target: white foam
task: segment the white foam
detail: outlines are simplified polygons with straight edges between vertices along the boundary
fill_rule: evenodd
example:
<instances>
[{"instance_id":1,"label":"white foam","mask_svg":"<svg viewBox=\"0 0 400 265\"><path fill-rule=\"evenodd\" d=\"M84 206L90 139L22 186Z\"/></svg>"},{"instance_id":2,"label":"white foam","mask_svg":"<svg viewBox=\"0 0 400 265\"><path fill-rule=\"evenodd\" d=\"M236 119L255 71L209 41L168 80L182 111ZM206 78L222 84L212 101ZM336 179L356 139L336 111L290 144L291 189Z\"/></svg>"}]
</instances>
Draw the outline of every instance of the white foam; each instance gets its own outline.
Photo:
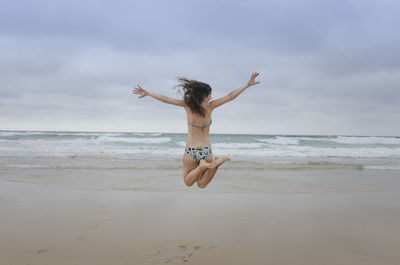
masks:
<instances>
[{"instance_id":1,"label":"white foam","mask_svg":"<svg viewBox=\"0 0 400 265\"><path fill-rule=\"evenodd\" d=\"M96 141L105 142L119 142L136 143L155 144L159 144L166 143L171 141L171 137L111 137L107 135L102 135L96 139Z\"/></svg>"},{"instance_id":2,"label":"white foam","mask_svg":"<svg viewBox=\"0 0 400 265\"><path fill-rule=\"evenodd\" d=\"M39 135L53 133L58 133L56 132L50 132L32 131L0 131L0 136L6 136L23 135Z\"/></svg>"},{"instance_id":3,"label":"white foam","mask_svg":"<svg viewBox=\"0 0 400 265\"><path fill-rule=\"evenodd\" d=\"M49 168L52 166L46 165L41 165L35 164L37 165L27 164L13 164L11 165L7 165L7 167L12 168L22 168L26 169L33 168L31 169L36 168Z\"/></svg>"},{"instance_id":4,"label":"white foam","mask_svg":"<svg viewBox=\"0 0 400 265\"><path fill-rule=\"evenodd\" d=\"M183 147L186 147L186 142L182 141L177 142L175 143Z\"/></svg>"},{"instance_id":5,"label":"white foam","mask_svg":"<svg viewBox=\"0 0 400 265\"><path fill-rule=\"evenodd\" d=\"M249 149L225 148L214 148L214 153L220 152L220 155L228 155L258 157L327 157L342 157L365 158L400 158L400 148L396 149L384 148L321 148L306 146L285 146L280 148L271 148Z\"/></svg>"},{"instance_id":6,"label":"white foam","mask_svg":"<svg viewBox=\"0 0 400 265\"><path fill-rule=\"evenodd\" d=\"M157 155L160 156L160 155L164 156L169 155L180 156L184 154L184 150L180 148L170 148L166 149L161 149L153 150L152 153L153 155Z\"/></svg>"},{"instance_id":7,"label":"white foam","mask_svg":"<svg viewBox=\"0 0 400 265\"><path fill-rule=\"evenodd\" d=\"M229 143L219 142L221 143L216 143L212 145L214 149L215 148L228 148L243 149L247 149L260 148L264 145L261 143Z\"/></svg>"},{"instance_id":8,"label":"white foam","mask_svg":"<svg viewBox=\"0 0 400 265\"><path fill-rule=\"evenodd\" d=\"M299 141L299 139L298 138L280 137L279 136L275 138L260 139L256 139L259 141L265 143L273 144L278 145L297 145Z\"/></svg>"},{"instance_id":9,"label":"white foam","mask_svg":"<svg viewBox=\"0 0 400 265\"><path fill-rule=\"evenodd\" d=\"M232 148L239 149L247 149L256 148L260 148L264 145L261 143L230 143L218 142L220 143L216 143L212 144L212 148L227 148L234 149ZM182 141L177 142L175 143L183 147L186 147L186 142Z\"/></svg>"},{"instance_id":10,"label":"white foam","mask_svg":"<svg viewBox=\"0 0 400 265\"><path fill-rule=\"evenodd\" d=\"M365 169L374 170L400 170L400 165L377 165L375 166L368 166L364 167Z\"/></svg>"},{"instance_id":11,"label":"white foam","mask_svg":"<svg viewBox=\"0 0 400 265\"><path fill-rule=\"evenodd\" d=\"M161 133L133 133L133 135L144 136L154 136L152 137L160 136L163 134Z\"/></svg>"},{"instance_id":12,"label":"white foam","mask_svg":"<svg viewBox=\"0 0 400 265\"><path fill-rule=\"evenodd\" d=\"M336 138L331 138L328 140L336 143L347 144L381 144L396 145L400 145L400 138L390 137L381 137L373 136L363 137L343 136L339 136Z\"/></svg>"}]
</instances>

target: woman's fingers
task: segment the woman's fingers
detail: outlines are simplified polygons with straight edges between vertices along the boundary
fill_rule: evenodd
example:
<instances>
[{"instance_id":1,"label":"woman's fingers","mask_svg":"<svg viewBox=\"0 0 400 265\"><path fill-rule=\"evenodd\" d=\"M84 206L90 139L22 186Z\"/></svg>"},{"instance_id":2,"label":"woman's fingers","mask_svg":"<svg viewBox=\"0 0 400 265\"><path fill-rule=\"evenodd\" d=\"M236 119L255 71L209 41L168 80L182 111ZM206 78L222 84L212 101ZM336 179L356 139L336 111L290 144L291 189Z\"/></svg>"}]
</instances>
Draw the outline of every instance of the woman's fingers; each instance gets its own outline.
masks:
<instances>
[{"instance_id":1,"label":"woman's fingers","mask_svg":"<svg viewBox=\"0 0 400 265\"><path fill-rule=\"evenodd\" d=\"M257 72L253 72L255 73L252 73L251 78L252 79L256 78L259 74Z\"/></svg>"},{"instance_id":2,"label":"woman's fingers","mask_svg":"<svg viewBox=\"0 0 400 265\"><path fill-rule=\"evenodd\" d=\"M256 77L260 74L257 72L253 72L250 79L249 83L252 85L255 85L261 83L259 82L255 82Z\"/></svg>"},{"instance_id":3,"label":"woman's fingers","mask_svg":"<svg viewBox=\"0 0 400 265\"><path fill-rule=\"evenodd\" d=\"M138 86L134 88L133 91L134 94L138 94L140 96L137 98L141 98L145 96L146 96L147 92L139 85L136 85Z\"/></svg>"},{"instance_id":4,"label":"woman's fingers","mask_svg":"<svg viewBox=\"0 0 400 265\"><path fill-rule=\"evenodd\" d=\"M138 86L134 88L133 91L134 94L141 94L142 95L144 91L140 85L136 85Z\"/></svg>"},{"instance_id":5,"label":"woman's fingers","mask_svg":"<svg viewBox=\"0 0 400 265\"><path fill-rule=\"evenodd\" d=\"M254 82L255 78L260 74L258 72L254 72L251 77L251 78Z\"/></svg>"}]
</instances>

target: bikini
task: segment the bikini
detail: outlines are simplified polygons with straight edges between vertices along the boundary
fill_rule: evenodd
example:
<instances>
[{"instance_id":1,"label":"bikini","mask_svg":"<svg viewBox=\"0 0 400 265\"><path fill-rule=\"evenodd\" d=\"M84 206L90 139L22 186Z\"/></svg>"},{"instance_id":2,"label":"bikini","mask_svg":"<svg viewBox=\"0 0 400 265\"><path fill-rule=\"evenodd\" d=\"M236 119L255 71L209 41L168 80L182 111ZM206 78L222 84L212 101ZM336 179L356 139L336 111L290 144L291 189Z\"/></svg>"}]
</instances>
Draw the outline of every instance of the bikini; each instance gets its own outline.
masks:
<instances>
[{"instance_id":1,"label":"bikini","mask_svg":"<svg viewBox=\"0 0 400 265\"><path fill-rule=\"evenodd\" d=\"M207 146L203 146L201 147L187 147L185 148L185 152L188 154L199 164L200 160L202 159L207 160L210 155L212 152L211 148ZM194 127L200 128L204 134L204 132L205 128L209 127L211 125L212 121L211 119L209 124L204 123L202 126L189 123L188 124Z\"/></svg>"},{"instance_id":2,"label":"bikini","mask_svg":"<svg viewBox=\"0 0 400 265\"><path fill-rule=\"evenodd\" d=\"M204 132L205 128L210 126L212 122L212 121L211 119L209 124L204 123L204 124L200 126L201 125L197 125L189 123L188 124L194 127L201 128L202 132Z\"/></svg>"},{"instance_id":3,"label":"bikini","mask_svg":"<svg viewBox=\"0 0 400 265\"><path fill-rule=\"evenodd\" d=\"M185 152L188 154L199 164L200 160L202 159L207 160L210 155L211 154L212 154L211 148L210 148L206 146L201 146L203 147L189 147L185 148Z\"/></svg>"}]
</instances>

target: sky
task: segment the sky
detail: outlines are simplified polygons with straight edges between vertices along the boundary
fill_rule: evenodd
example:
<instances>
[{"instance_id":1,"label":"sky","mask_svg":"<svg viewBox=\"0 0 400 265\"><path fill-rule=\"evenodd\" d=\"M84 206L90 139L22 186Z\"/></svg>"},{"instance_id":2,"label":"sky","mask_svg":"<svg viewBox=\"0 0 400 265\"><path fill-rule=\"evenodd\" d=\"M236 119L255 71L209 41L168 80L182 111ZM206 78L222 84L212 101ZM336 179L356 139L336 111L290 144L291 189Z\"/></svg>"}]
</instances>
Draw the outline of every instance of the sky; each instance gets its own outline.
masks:
<instances>
[{"instance_id":1,"label":"sky","mask_svg":"<svg viewBox=\"0 0 400 265\"><path fill-rule=\"evenodd\" d=\"M100 131L117 132L160 132L187 133L186 115L183 108L163 103L149 97L139 99L131 91L138 84L149 91L175 98L180 98L176 88L178 76L208 83L212 88L212 98L219 98L246 84L253 72L259 72L258 80L260 84L249 88L234 100L214 110L211 133L341 135L367 135L400 136L400 8L400 1L390 0L297 0L198 1L158 0L137 1L19 0L0 0L0 130Z\"/></svg>"}]
</instances>

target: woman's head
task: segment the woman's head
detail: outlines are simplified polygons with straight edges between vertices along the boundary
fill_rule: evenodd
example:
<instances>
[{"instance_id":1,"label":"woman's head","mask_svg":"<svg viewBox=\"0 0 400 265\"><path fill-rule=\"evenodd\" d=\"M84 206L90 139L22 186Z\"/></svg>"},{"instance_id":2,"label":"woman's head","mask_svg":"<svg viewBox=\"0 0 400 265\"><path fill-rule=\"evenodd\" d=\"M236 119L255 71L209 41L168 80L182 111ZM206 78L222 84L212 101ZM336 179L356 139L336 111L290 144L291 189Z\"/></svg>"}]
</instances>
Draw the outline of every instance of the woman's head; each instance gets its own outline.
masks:
<instances>
[{"instance_id":1,"label":"woman's head","mask_svg":"<svg viewBox=\"0 0 400 265\"><path fill-rule=\"evenodd\" d=\"M208 84L194 80L189 80L185 78L179 78L179 87L181 87L183 91L183 95L185 103L190 109L194 113L198 114L201 116L205 116L205 111L202 105L205 98L211 96L212 89Z\"/></svg>"}]
</instances>

